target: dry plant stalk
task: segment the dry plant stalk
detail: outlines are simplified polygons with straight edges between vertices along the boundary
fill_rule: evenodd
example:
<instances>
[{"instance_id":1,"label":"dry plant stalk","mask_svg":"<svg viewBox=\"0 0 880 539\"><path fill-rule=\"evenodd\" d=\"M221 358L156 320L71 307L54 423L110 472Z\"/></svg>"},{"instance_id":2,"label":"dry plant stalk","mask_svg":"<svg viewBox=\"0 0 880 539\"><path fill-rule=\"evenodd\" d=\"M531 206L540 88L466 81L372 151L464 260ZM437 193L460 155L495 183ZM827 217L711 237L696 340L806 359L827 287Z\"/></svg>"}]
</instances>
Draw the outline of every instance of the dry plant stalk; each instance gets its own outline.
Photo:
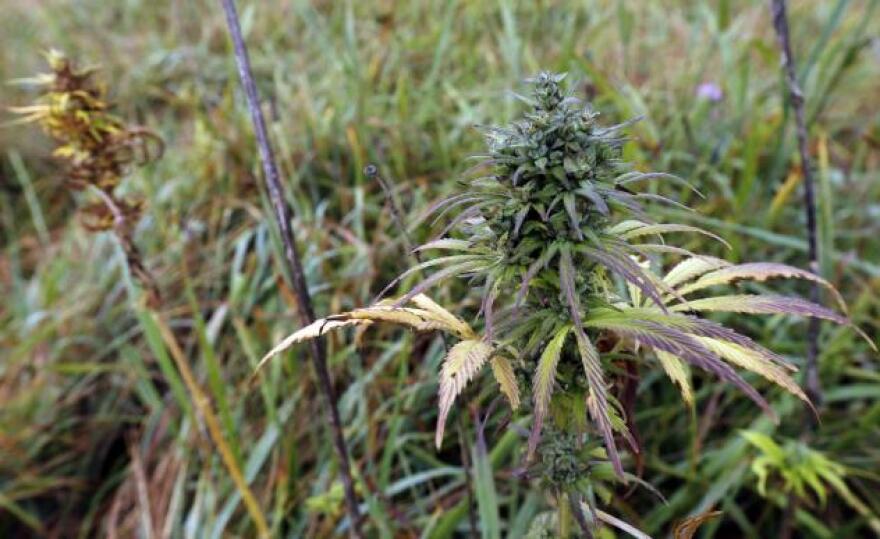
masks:
<instances>
[{"instance_id":1,"label":"dry plant stalk","mask_svg":"<svg viewBox=\"0 0 880 539\"><path fill-rule=\"evenodd\" d=\"M316 319L291 224L292 214L284 198L277 167L259 101L258 92L254 80L235 5L233 0L221 0L232 42L239 73L254 128L264 174L264 178L283 246L288 277L296 294L299 319L306 326ZM314 339L309 344L310 356L318 379L319 387L326 400L333 442L340 464L340 473L344 489L347 512L350 519L349 535L354 538L361 538L359 510L352 477L349 453L328 369L323 339Z\"/></svg>"},{"instance_id":2,"label":"dry plant stalk","mask_svg":"<svg viewBox=\"0 0 880 539\"><path fill-rule=\"evenodd\" d=\"M157 283L144 264L142 256L133 240L133 227L143 211L143 201L116 196L115 190L132 167L145 165L161 156L164 146L160 137L148 129L128 125L110 112L111 105L106 101L106 88L92 78L96 68L78 69L61 51L51 50L46 55L51 72L21 81L41 86L45 90L33 105L11 109L22 115L20 123L37 122L59 145L52 154L65 162L66 184L71 190L92 192L98 199L80 209L81 222L89 230L95 232L114 230L124 252L128 268L145 291L150 314L171 353L196 408L206 424L208 431L256 526L260 537L269 537L269 529L265 518L243 475L225 438L209 399L200 387L174 334L156 310L161 305L161 297Z\"/></svg>"},{"instance_id":3,"label":"dry plant stalk","mask_svg":"<svg viewBox=\"0 0 880 539\"><path fill-rule=\"evenodd\" d=\"M791 50L786 5L785 0L771 0L770 7L781 55L781 61L791 105L795 114L796 132L804 186L804 211L806 218L806 230L808 241L808 252L810 271L820 274L818 247L817 216L814 183L808 149L808 135L805 122L804 105L805 99L796 74L795 61ZM821 404L822 396L818 370L818 360L819 350L818 341L820 328L818 319L812 318L809 322L807 337L807 360L804 377L806 393L816 405ZM811 302L820 303L820 286L815 284L811 290ZM807 416L809 424L816 425L811 416Z\"/></svg>"},{"instance_id":4,"label":"dry plant stalk","mask_svg":"<svg viewBox=\"0 0 880 539\"><path fill-rule=\"evenodd\" d=\"M106 87L93 79L96 68L78 69L61 51L51 50L45 54L51 71L20 82L35 84L44 90L34 104L22 107L15 107L10 110L22 115L21 123L37 122L59 145L52 154L63 162L65 167L65 186L74 191L88 191L96 196L94 201L83 205L80 211L80 219L85 228L95 232L113 230L118 238L125 254L128 267L147 295L147 304L155 308L160 302L159 290L154 278L144 265L142 255L133 240L133 229L143 210L143 201L119 196L114 191L134 166L142 166L160 157L163 150L163 143L160 137L146 128L129 125L110 112L111 106L107 100Z\"/></svg>"}]
</instances>

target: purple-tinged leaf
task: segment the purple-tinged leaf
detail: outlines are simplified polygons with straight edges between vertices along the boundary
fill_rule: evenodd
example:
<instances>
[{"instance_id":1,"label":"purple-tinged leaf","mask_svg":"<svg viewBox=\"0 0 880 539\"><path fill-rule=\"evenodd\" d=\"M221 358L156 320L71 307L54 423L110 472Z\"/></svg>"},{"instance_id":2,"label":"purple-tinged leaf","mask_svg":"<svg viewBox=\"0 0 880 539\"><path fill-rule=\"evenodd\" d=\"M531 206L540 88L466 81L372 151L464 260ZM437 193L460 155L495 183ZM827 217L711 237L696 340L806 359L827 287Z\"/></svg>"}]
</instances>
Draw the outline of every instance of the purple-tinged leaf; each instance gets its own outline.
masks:
<instances>
[{"instance_id":1,"label":"purple-tinged leaf","mask_svg":"<svg viewBox=\"0 0 880 539\"><path fill-rule=\"evenodd\" d=\"M607 216L611 213L605 199L591 186L589 181L585 181L580 184L579 188L574 192L577 194L583 196L592 202L600 214Z\"/></svg>"},{"instance_id":2,"label":"purple-tinged leaf","mask_svg":"<svg viewBox=\"0 0 880 539\"><path fill-rule=\"evenodd\" d=\"M687 305L675 305L670 309L677 312L694 311L733 312L755 314L790 314L824 319L843 325L849 325L850 321L847 317L825 307L796 296L766 295L741 294L735 295L715 296L703 299L689 300Z\"/></svg>"},{"instance_id":3,"label":"purple-tinged leaf","mask_svg":"<svg viewBox=\"0 0 880 539\"><path fill-rule=\"evenodd\" d=\"M838 291L827 281L814 273L798 268L780 263L758 262L730 266L705 274L693 283L682 288L680 293L685 294L711 286L730 283L741 280L752 280L762 282L772 278L796 278L808 280L820 284L831 292L843 313L847 312L846 304Z\"/></svg>"},{"instance_id":4,"label":"purple-tinged leaf","mask_svg":"<svg viewBox=\"0 0 880 539\"><path fill-rule=\"evenodd\" d=\"M562 290L567 302L574 326L574 331L579 351L593 402L588 401L588 407L603 437L607 452L616 474L622 478L624 473L614 439L612 423L609 414L608 395L602 371L600 358L598 353L584 331L580 314L580 308L574 281L574 268L569 247L564 247L560 253L560 282Z\"/></svg>"},{"instance_id":5,"label":"purple-tinged leaf","mask_svg":"<svg viewBox=\"0 0 880 539\"><path fill-rule=\"evenodd\" d=\"M666 307L659 290L648 276L646 276L642 268L626 255L612 251L583 247L578 250L583 252L586 256L593 259L606 267L611 271L619 275L628 282L639 288L645 296L649 298L662 310L666 312Z\"/></svg>"},{"instance_id":6,"label":"purple-tinged leaf","mask_svg":"<svg viewBox=\"0 0 880 539\"><path fill-rule=\"evenodd\" d=\"M776 422L778 418L764 398L752 387L729 365L693 338L680 330L651 321L636 319L608 318L589 318L584 322L587 326L605 329L637 340L646 346L668 352L701 369L713 373L721 379L734 385L758 405Z\"/></svg>"},{"instance_id":7,"label":"purple-tinged leaf","mask_svg":"<svg viewBox=\"0 0 880 539\"><path fill-rule=\"evenodd\" d=\"M722 268L731 266L731 263L722 259L704 255L699 255L686 259L679 263L663 277L663 281L672 287L676 287L680 284L700 276L708 272Z\"/></svg>"}]
</instances>

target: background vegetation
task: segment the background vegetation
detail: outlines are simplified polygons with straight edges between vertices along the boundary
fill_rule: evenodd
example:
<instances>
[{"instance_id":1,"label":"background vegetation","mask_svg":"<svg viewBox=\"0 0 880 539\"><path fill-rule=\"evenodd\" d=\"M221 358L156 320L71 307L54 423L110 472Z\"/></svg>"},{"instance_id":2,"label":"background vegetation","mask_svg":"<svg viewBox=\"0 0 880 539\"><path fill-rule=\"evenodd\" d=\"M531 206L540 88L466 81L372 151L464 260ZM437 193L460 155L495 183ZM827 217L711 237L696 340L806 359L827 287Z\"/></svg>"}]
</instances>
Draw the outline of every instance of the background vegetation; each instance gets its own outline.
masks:
<instances>
[{"instance_id":1,"label":"background vegetation","mask_svg":"<svg viewBox=\"0 0 880 539\"><path fill-rule=\"evenodd\" d=\"M447 2L310 2L296 0L239 5L312 290L319 316L364 305L409 263L380 185L361 171L374 162L393 185L407 222L414 223L430 202L457 189L456 180L483 143L474 125L503 123L521 106L507 93L540 69L567 71L609 124L644 114L624 154L641 168L678 173L709 195L703 200L673 192L698 210L698 215L657 208L658 216L698 224L724 236L734 247L723 255L733 261L770 260L804 267L806 250L795 142L767 5L760 1ZM313 375L302 348L251 377L258 357L297 326L294 296L282 281L269 205L261 188L256 150L219 4L215 2L0 1L0 78L8 80L45 70L40 51L54 45L86 64L99 62L120 116L155 130L167 143L166 156L128 178L123 189L147 198L148 208L134 236L166 297L162 308L213 406L275 534L326 538L347 528L333 453ZM131 304L124 258L111 234L91 235L77 222L74 197L61 184L49 141L28 125L0 130L0 214L0 536L247 537L255 533L235 487L191 405L156 327ZM740 434L740 428L771 434L782 444L804 432L803 406L755 377L750 378L773 402L783 421L776 428L746 399L710 378L697 377L694 410L682 406L677 389L658 372L642 372L636 418L644 449L641 459L625 463L668 498L665 504L645 490L620 489L606 510L653 535L665 536L681 518L715 508L724 513L700 528L706 536L775 537L788 521L803 538L872 536L868 513L880 514L880 373L877 356L851 332L823 324L821 423L808 443L845 469L845 480L862 509L829 487L827 503L808 493L787 515L791 491L774 471L763 486L749 466L762 452ZM494 417L479 438L462 402L451 415L450 431L463 430L466 449L451 432L440 453L433 448L438 366L444 347L434 337L381 328L365 334L359 347L342 332L329 341L330 358L370 537L465 537L470 530L464 455L472 462L477 526L519 538L548 503L536 488L512 476L524 445L514 430L498 430ZM817 166L823 274L845 294L854 320L876 341L880 325L880 1L807 0L790 5L792 42L805 92L813 158ZM800 319L750 316L723 321L802 365L806 324ZM434 292L435 298L463 313L476 313L480 304L459 281ZM22 88L2 86L0 104L18 106L34 98ZM472 409L485 411L494 390L488 382L468 395ZM716 244L694 237L682 246L720 255ZM441 229L424 224L411 230L422 241ZM793 448L782 469L795 469L799 452Z\"/></svg>"}]
</instances>

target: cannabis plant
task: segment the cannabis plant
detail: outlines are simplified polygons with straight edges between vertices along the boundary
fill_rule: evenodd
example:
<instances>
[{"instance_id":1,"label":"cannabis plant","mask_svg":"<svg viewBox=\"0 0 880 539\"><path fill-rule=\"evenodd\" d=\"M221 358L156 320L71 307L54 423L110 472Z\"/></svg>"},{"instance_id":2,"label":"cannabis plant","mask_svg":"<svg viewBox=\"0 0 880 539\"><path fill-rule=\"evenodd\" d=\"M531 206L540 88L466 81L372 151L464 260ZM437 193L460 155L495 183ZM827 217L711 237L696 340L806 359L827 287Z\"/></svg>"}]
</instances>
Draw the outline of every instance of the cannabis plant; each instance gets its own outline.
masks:
<instances>
[{"instance_id":1,"label":"cannabis plant","mask_svg":"<svg viewBox=\"0 0 880 539\"><path fill-rule=\"evenodd\" d=\"M468 174L461 191L428 209L438 219L454 214L442 236L417 248L421 252L442 252L410 269L387 287L416 272L432 272L401 297L322 319L288 337L267 355L267 359L293 344L342 327L390 322L421 331L441 330L460 340L448 352L439 374L439 410L435 441L440 447L446 419L456 398L487 363L512 408L528 407L533 420L525 458L555 489L569 493L571 500L596 494L587 478L592 465L578 450L595 430L617 477L624 477L616 436L638 451L620 402L609 389L618 362L657 363L681 389L685 401L692 401L688 368L697 366L739 389L772 416L770 405L733 367L755 372L809 402L790 374L796 369L780 356L731 329L701 316L704 312L787 313L821 318L848 325L847 316L799 298L755 294L707 295L716 285L778 277L807 279L826 285L844 309L837 292L823 279L794 267L771 263L733 265L720 259L696 254L664 242L663 236L679 232L703 234L723 243L720 237L694 226L655 222L643 203L679 204L670 198L636 190L636 185L656 181L692 186L670 174L637 171L621 159L622 130L629 122L604 128L597 120L598 114L563 90L564 75L543 73L530 80L533 95L523 98L531 109L508 126L486 129L487 152ZM435 303L424 294L430 287L453 277L465 277L481 294L482 326L479 330ZM679 257L680 262L663 275L663 256ZM546 440L541 437L549 417L554 418Z\"/></svg>"},{"instance_id":2,"label":"cannabis plant","mask_svg":"<svg viewBox=\"0 0 880 539\"><path fill-rule=\"evenodd\" d=\"M42 91L34 104L10 109L22 116L20 122L25 123L36 122L58 145L52 154L64 164L64 186L75 192L85 191L90 200L83 203L79 213L84 227L94 232L114 230L126 255L128 265L149 294L149 300L154 303L158 300L158 290L151 276L144 266L139 252L132 239L133 225L140 217L144 207L141 200L118 195L115 190L134 166L142 166L158 158L162 154L163 144L161 138L148 129L128 124L111 112L112 106L108 101L106 87L95 79L96 68L77 68L65 54L56 50L50 50L45 55L51 71L19 82L37 87Z\"/></svg>"}]
</instances>

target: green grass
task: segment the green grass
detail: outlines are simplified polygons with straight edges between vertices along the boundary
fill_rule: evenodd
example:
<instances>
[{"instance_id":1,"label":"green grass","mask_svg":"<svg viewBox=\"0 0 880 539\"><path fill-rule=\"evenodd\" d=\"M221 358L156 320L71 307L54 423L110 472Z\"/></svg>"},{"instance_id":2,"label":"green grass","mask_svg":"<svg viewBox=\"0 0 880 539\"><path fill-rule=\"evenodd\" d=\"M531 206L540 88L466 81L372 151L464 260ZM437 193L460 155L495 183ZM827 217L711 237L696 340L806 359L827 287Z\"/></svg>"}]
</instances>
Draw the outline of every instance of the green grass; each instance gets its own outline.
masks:
<instances>
[{"instance_id":1,"label":"green grass","mask_svg":"<svg viewBox=\"0 0 880 539\"><path fill-rule=\"evenodd\" d=\"M694 219L733 243L725 258L743 261L770 260L806 264L800 189L777 195L797 161L790 113L783 106L778 57L765 2L603 1L389 2L238 2L251 54L319 316L365 304L409 263L381 189L361 174L365 163L376 163L391 182L410 224L437 197L452 192L469 156L483 147L477 125L500 123L513 116L521 79L541 69L568 71L610 123L644 113L625 154L642 167L676 173L692 180L708 197L671 193L700 210ZM252 376L258 357L297 326L293 296L280 279L279 248L218 2L0 2L0 79L26 77L43 69L40 51L55 45L85 63L99 63L121 115L158 131L168 144L164 159L134 173L122 188L145 197L150 206L135 235L167 299L162 309L211 400L250 484L277 536L328 537L347 527L319 393L303 348ZM47 141L32 127L0 128L0 537L61 533L85 538L115 530L119 536L249 537L255 530L200 421L159 337L133 306L123 258L111 235L90 235L77 223L75 198L63 187ZM880 7L876 1L809 0L791 5L792 41L805 89L819 186L824 274L845 293L853 319L876 340L880 329L880 111L880 64L877 59ZM437 453L433 443L440 341L380 328L367 332L359 349L349 335L332 337L328 350L370 537L454 537L468 534L465 476L455 435ZM675 388L655 372L643 368L636 417L644 446L644 478L668 497L666 506L645 490L620 490L606 511L656 536L666 536L676 521L714 506L725 514L702 527L707 536L776 536L784 516L785 497L759 498L747 461L754 454L736 429L774 430L748 401L702 377L696 387L696 414L683 409ZM827 399L812 446L847 467L850 488L878 514L880 510L880 379L877 357L850 332L823 325L821 373ZM464 419L475 462L475 509L486 537L517 535L549 504L536 486L510 476L521 460L522 441L493 418L486 430L486 452L481 454L470 417ZM795 516L798 537L866 536L868 525L845 501L832 497L826 507L803 505ZM805 348L805 322L773 317L725 321L801 364ZM798 437L804 411L790 398L751 378L775 400L783 420L776 434ZM480 308L463 282L434 291L436 298L469 314ZM23 104L33 96L16 86L1 86L0 105ZM705 81L721 86L725 98L717 104L696 97L695 88ZM486 378L471 401L485 412L494 390ZM429 224L412 227L417 242L433 234ZM710 253L716 247L696 239L683 246Z\"/></svg>"}]
</instances>

